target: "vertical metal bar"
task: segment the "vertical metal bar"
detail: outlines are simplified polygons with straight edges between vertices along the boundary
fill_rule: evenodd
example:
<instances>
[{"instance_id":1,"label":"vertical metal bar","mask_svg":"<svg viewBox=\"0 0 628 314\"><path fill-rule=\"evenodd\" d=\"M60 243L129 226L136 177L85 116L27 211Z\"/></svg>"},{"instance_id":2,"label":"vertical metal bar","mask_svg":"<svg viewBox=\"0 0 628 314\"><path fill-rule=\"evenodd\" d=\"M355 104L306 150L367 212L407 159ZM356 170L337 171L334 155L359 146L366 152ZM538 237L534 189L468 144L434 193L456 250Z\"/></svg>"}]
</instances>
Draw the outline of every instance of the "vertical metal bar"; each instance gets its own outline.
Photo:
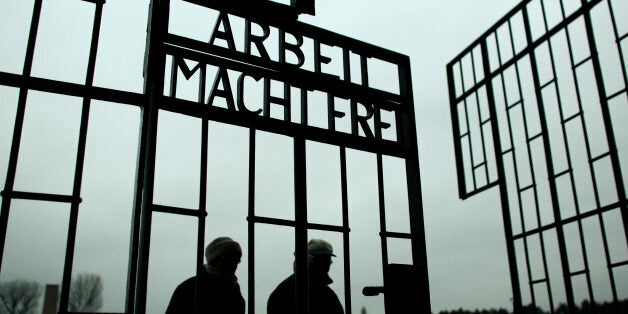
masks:
<instances>
[{"instance_id":1,"label":"vertical metal bar","mask_svg":"<svg viewBox=\"0 0 628 314\"><path fill-rule=\"evenodd\" d=\"M484 170L486 178L486 184L488 185L490 180L488 170L488 165L486 149L486 143L484 134L484 130L482 122L481 110L479 94L479 90L475 92L476 106L478 117L478 123L480 127L480 135L482 151L482 159L484 163ZM470 53L471 59L472 70L474 86L477 85L477 79L475 63L474 51L472 49ZM475 165L472 164L472 169L475 177Z\"/></svg>"},{"instance_id":2,"label":"vertical metal bar","mask_svg":"<svg viewBox=\"0 0 628 314\"><path fill-rule=\"evenodd\" d=\"M206 223L207 209L207 180L208 158L208 138L209 134L207 118L204 117L200 119L202 124L201 145L200 176L199 193L199 208L200 214L198 218L197 253L196 258L196 272L197 278L200 278L201 273L205 271L203 267L204 251L204 240ZM207 296L202 296L202 284L201 280L196 280L196 292L195 307L197 311L200 309L201 300Z\"/></svg>"},{"instance_id":3,"label":"vertical metal bar","mask_svg":"<svg viewBox=\"0 0 628 314\"><path fill-rule=\"evenodd\" d=\"M140 229L136 291L136 298L133 313L146 313L146 308L148 265L150 249L150 237L151 231L155 165L158 115L158 104L163 96L164 80L165 54L163 50L164 37L167 33L169 14L169 0L151 0L150 15L148 22L147 57L145 72L145 93L149 98L143 113L143 120L147 120L145 164L145 171L143 179L142 206Z\"/></svg>"},{"instance_id":4,"label":"vertical metal bar","mask_svg":"<svg viewBox=\"0 0 628 314\"><path fill-rule=\"evenodd\" d=\"M252 219L255 215L255 175L256 167L255 169L256 157L256 132L254 128L249 128L249 166L248 189L248 270L248 314L255 314L255 232L255 221Z\"/></svg>"},{"instance_id":5,"label":"vertical metal bar","mask_svg":"<svg viewBox=\"0 0 628 314\"><path fill-rule=\"evenodd\" d=\"M369 86L368 64L368 57L364 56L365 55L360 55L361 73L362 82L361 82L363 86Z\"/></svg>"},{"instance_id":6,"label":"vertical metal bar","mask_svg":"<svg viewBox=\"0 0 628 314\"><path fill-rule=\"evenodd\" d=\"M454 63L447 64L447 77L449 89L450 112L451 116L453 132L453 138L455 158L458 177L458 189L460 198L466 198L467 191L466 190L466 179L463 161L463 156L461 144L459 116L458 111L458 104L456 100L455 89L455 80L453 72ZM401 119L397 120L401 122Z\"/></svg>"},{"instance_id":7,"label":"vertical metal bar","mask_svg":"<svg viewBox=\"0 0 628 314\"><path fill-rule=\"evenodd\" d=\"M350 50L346 49L343 49L343 80L350 83L351 81L351 74L350 55Z\"/></svg>"},{"instance_id":8,"label":"vertical metal bar","mask_svg":"<svg viewBox=\"0 0 628 314\"><path fill-rule=\"evenodd\" d=\"M348 189L346 152L346 148L343 146L339 147L340 153L341 189L342 197L342 208L343 226L345 230L349 230L350 225L349 222L348 193ZM348 231L343 232L344 271L345 307L345 313L352 313L351 294L351 279L350 264L351 266L350 257L350 236Z\"/></svg>"},{"instance_id":9,"label":"vertical metal bar","mask_svg":"<svg viewBox=\"0 0 628 314\"><path fill-rule=\"evenodd\" d=\"M473 186L473 190L477 189L477 184L475 172L474 167L475 164L473 152L473 143L471 135L471 127L469 119L469 114L467 102L466 98L462 100L464 105L465 119L467 126L467 134L469 145L469 155L471 167L471 174ZM466 91L465 90L464 76L462 67L462 58L459 62L459 68L462 92Z\"/></svg>"},{"instance_id":10,"label":"vertical metal bar","mask_svg":"<svg viewBox=\"0 0 628 314\"><path fill-rule=\"evenodd\" d=\"M328 130L333 131L335 131L335 118L334 114L335 108L335 98L331 93L327 93L327 97L328 123ZM377 133L377 129L376 127L376 131Z\"/></svg>"},{"instance_id":11,"label":"vertical metal bar","mask_svg":"<svg viewBox=\"0 0 628 314\"><path fill-rule=\"evenodd\" d=\"M170 79L170 93L169 97L176 98L177 93L178 77L178 73L179 61L185 64L185 61L174 56L172 56L171 74ZM202 104L204 99L200 99L200 101ZM204 83L203 86L205 85Z\"/></svg>"},{"instance_id":12,"label":"vertical metal bar","mask_svg":"<svg viewBox=\"0 0 628 314\"><path fill-rule=\"evenodd\" d=\"M621 40L622 42L621 36L618 29L617 22L614 11L613 4L612 6L613 1L609 0L608 3L609 11L615 37L616 44L618 49L618 53L620 60L621 68L624 81L624 94L628 97L628 72L626 66L626 60L624 57L623 49L621 45ZM626 38L622 39L626 41Z\"/></svg>"},{"instance_id":13,"label":"vertical metal bar","mask_svg":"<svg viewBox=\"0 0 628 314\"><path fill-rule=\"evenodd\" d=\"M539 114L545 154L546 168L551 178L549 181L551 198L555 221L560 221L560 207L556 183L552 176L556 173L553 166L553 160L548 131L547 121L544 110L544 102L542 97L541 86L539 79L539 73L534 50L531 50L529 54L533 77L536 99L537 97L537 105ZM568 306L570 312L575 312L575 308L573 292L571 281L564 234L563 225L558 225L556 229L561 260L561 265L563 273L566 295ZM524 25L528 47L532 44L532 36L530 22L527 7L522 11Z\"/></svg>"},{"instance_id":14,"label":"vertical metal bar","mask_svg":"<svg viewBox=\"0 0 628 314\"><path fill-rule=\"evenodd\" d=\"M604 84L602 72L593 30L591 18L591 11L592 7L588 6L584 15L585 26L589 48L592 54L592 63L595 77L602 115L604 122L604 128L608 143L615 182L615 185L621 209L622 221L624 229L624 237L628 242L628 205L626 201L626 195L619 158L617 152L617 145L613 131L610 111L608 105L608 100ZM587 0L581 0L583 7L587 4Z\"/></svg>"},{"instance_id":15,"label":"vertical metal bar","mask_svg":"<svg viewBox=\"0 0 628 314\"><path fill-rule=\"evenodd\" d=\"M608 239L606 235L606 229L603 218L601 213L597 215L600 226L602 237L602 242L604 246L604 256L606 260L608 275L611 285L611 292L613 296L613 300L617 305L619 300L617 296L617 285L615 282L615 275L614 277L610 250L608 244ZM624 80L624 92L628 97L628 91L625 89L628 88L628 74L626 70L622 46L621 47L620 36L615 17L612 1L607 1L613 29L613 32L615 36L615 40L617 44L617 48L619 55L619 59ZM571 44L569 36L569 30L567 30L567 41L571 49ZM574 60L572 52L570 48L569 52L571 56L572 66L574 65Z\"/></svg>"},{"instance_id":16,"label":"vertical metal bar","mask_svg":"<svg viewBox=\"0 0 628 314\"><path fill-rule=\"evenodd\" d=\"M75 247L76 239L76 231L78 222L79 202L72 202L69 221L65 258L61 290L61 295L59 307L61 311L71 310L68 307ZM73 189L72 194L74 198L80 198L82 183L89 118L89 114L91 105L91 98L87 97L83 100L75 169ZM103 7L103 3L97 3L95 11L87 70L85 82L85 86L89 88L93 85L94 74L102 16Z\"/></svg>"},{"instance_id":17,"label":"vertical metal bar","mask_svg":"<svg viewBox=\"0 0 628 314\"><path fill-rule=\"evenodd\" d=\"M590 162L592 158L589 138L587 130L580 90L580 86L576 71L576 67L571 42L571 38L569 28L565 28L565 32L572 71L572 76L575 88L578 111L578 118L581 122L581 128L583 135L587 157ZM571 153L569 149L569 144L565 118L563 114L562 105L562 100L560 97L560 92L558 83L552 42L548 41L550 59L552 64L552 72L553 76L556 81L554 84L557 97L563 134L563 140L566 150L568 169L572 169ZM581 218L577 222L581 249L583 257L585 274L584 275L586 279L589 297L591 305L595 310L596 304L593 292L593 288L589 268L587 249L585 244L584 233ZM581 214L580 205L578 200L574 172L570 170L569 175L571 184L573 199L575 205L576 215ZM596 207L600 209L600 202L595 173L592 163L589 163L589 172L593 187Z\"/></svg>"},{"instance_id":18,"label":"vertical metal bar","mask_svg":"<svg viewBox=\"0 0 628 314\"><path fill-rule=\"evenodd\" d=\"M510 214L510 206L508 200L508 192L506 184L505 175L504 161L502 153L501 140L497 116L497 111L494 97L492 82L488 80L490 72L490 66L488 63L489 57L486 39L481 42L481 48L486 86L488 104L490 116L494 151L496 155L496 167L499 186L500 200L501 204L504 229L511 281L513 296L513 301L514 313L520 314L523 311L522 304L518 271Z\"/></svg>"},{"instance_id":19,"label":"vertical metal bar","mask_svg":"<svg viewBox=\"0 0 628 314\"><path fill-rule=\"evenodd\" d=\"M389 285L388 279L386 275L386 271L388 263L388 251L387 244L386 227L385 204L384 184L383 169L382 154L378 153L376 156L377 170L378 201L379 205L378 207L379 213L380 241L382 256L381 255L382 264L382 268L384 287ZM385 294L385 304L389 303ZM388 308L388 305L385 306Z\"/></svg>"},{"instance_id":20,"label":"vertical metal bar","mask_svg":"<svg viewBox=\"0 0 628 314\"><path fill-rule=\"evenodd\" d=\"M142 193L144 184L145 172L145 165L147 152L148 136L148 125L149 119L145 117L147 109L142 108L141 112L142 116L139 135L137 158L137 166L135 182L135 188L133 204L134 204L131 225L129 260L127 278L127 295L125 308L127 313L133 313L135 304L139 250L140 226L141 221ZM149 103L147 98L145 103Z\"/></svg>"},{"instance_id":21,"label":"vertical metal bar","mask_svg":"<svg viewBox=\"0 0 628 314\"><path fill-rule=\"evenodd\" d=\"M521 77L518 63L515 63L515 69L516 73L518 90L519 94L522 99L521 105L522 115L524 122L524 127L528 156L528 160L532 182L534 197L534 207L537 220L536 222L539 229L542 225L540 210L538 192L537 179L534 172L535 167L532 156L531 141L530 132L528 126L525 106L525 102L523 102L523 90L521 84ZM550 286L549 275L547 261L547 256L545 248L545 240L542 232L538 232L539 236L541 248L541 253L544 275L546 282L546 291L549 299L550 313L554 314L553 297ZM508 19L508 31L509 29L511 47L514 56L515 52L515 47L512 27L512 23ZM533 288L530 292L534 293ZM552 65L554 69L554 64L552 64Z\"/></svg>"},{"instance_id":22,"label":"vertical metal bar","mask_svg":"<svg viewBox=\"0 0 628 314\"><path fill-rule=\"evenodd\" d=\"M309 310L308 300L309 292L307 265L307 224L306 161L306 140L302 137L294 137L294 166L295 198L295 238L296 272L296 307L297 313L302 313L307 314Z\"/></svg>"},{"instance_id":23,"label":"vertical metal bar","mask_svg":"<svg viewBox=\"0 0 628 314\"><path fill-rule=\"evenodd\" d=\"M308 125L308 106L307 89L303 88L300 89L301 107L301 124L306 125Z\"/></svg>"},{"instance_id":24,"label":"vertical metal bar","mask_svg":"<svg viewBox=\"0 0 628 314\"><path fill-rule=\"evenodd\" d=\"M398 134L402 134L401 139L397 139L407 148L407 153L405 158L406 174L406 182L408 189L408 205L412 246L412 253L413 263L421 279L419 285L421 293L418 297L422 313L431 313L430 293L429 284L427 259L423 209L423 205L421 196L422 191L420 181L419 159L415 115L414 108L411 69L409 57L405 57L399 65L399 74L400 93L404 98L406 107L402 116L401 125L396 126L399 128Z\"/></svg>"},{"instance_id":25,"label":"vertical metal bar","mask_svg":"<svg viewBox=\"0 0 628 314\"><path fill-rule=\"evenodd\" d=\"M6 192L13 192L16 173L24 120L28 90L26 86L20 87L12 141L4 190ZM42 5L42 0L35 0L31 22L22 76L26 78L30 77L37 35L38 31ZM0 273L1 273L8 222L10 210L11 200L11 196L4 196L2 199L2 205L0 213Z\"/></svg>"},{"instance_id":26,"label":"vertical metal bar","mask_svg":"<svg viewBox=\"0 0 628 314\"><path fill-rule=\"evenodd\" d=\"M517 193L517 202L519 218L521 222L521 227L522 233L526 231L522 200L520 194L521 186L519 177L519 170L516 163L514 134L512 126L510 110L512 108L509 101L507 93L507 87L503 72L500 75L501 86L503 93L505 108L507 119L507 125L509 140L510 141L514 175L514 181ZM532 305L536 305L536 300L533 291L532 280L529 258L528 242L527 237L523 237L524 253L526 272L528 279L528 285L530 289ZM509 208L508 213L508 225L511 230L508 234L507 239L507 243L512 242L513 249L512 253L518 285L515 286L519 292L519 296L520 307L523 307L520 291L520 279L518 276L516 260L516 253L514 247L514 236L512 233L512 228L510 216L511 213ZM499 40L499 36L495 32L495 39L498 59L501 66L502 64L502 55ZM514 104L518 103L523 107L523 102L521 90L519 88L519 98ZM504 168L504 188L507 191L507 183ZM505 202L510 207L507 192L505 194ZM518 308L513 304L515 311L522 311L522 308ZM500 153L503 159L504 154L500 144ZM486 49L486 58L488 58L488 46ZM500 159L503 168L504 161ZM518 74L517 64L515 63L516 70ZM518 82L521 81L517 75ZM514 289L514 279L512 281ZM498 111L495 107L495 113ZM492 88L492 84L488 87ZM497 129L499 133L499 125ZM494 99L492 99L494 105Z\"/></svg>"}]
</instances>

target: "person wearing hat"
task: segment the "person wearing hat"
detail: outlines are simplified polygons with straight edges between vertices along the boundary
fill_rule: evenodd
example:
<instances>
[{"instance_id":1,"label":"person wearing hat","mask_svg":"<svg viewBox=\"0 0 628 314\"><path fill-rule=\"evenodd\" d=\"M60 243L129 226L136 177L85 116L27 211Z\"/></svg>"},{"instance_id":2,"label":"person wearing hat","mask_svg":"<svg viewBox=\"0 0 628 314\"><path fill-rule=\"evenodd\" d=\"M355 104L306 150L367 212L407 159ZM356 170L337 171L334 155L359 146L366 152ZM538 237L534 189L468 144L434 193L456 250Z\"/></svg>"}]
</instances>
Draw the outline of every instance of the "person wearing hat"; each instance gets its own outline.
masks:
<instances>
[{"instance_id":1,"label":"person wearing hat","mask_svg":"<svg viewBox=\"0 0 628 314\"><path fill-rule=\"evenodd\" d=\"M228 237L218 237L206 246L205 255L207 263L203 267L198 276L191 277L180 284L175 290L165 314L184 314L191 313L204 314L208 313L223 314L245 314L245 302L241 294L235 273L242 255L241 247L237 242ZM198 279L200 279L200 290L196 291ZM199 300L195 302L197 295ZM195 312L195 306L199 307Z\"/></svg>"},{"instance_id":2,"label":"person wearing hat","mask_svg":"<svg viewBox=\"0 0 628 314\"><path fill-rule=\"evenodd\" d=\"M308 296L309 314L343 314L344 310L336 294L329 286L333 281L328 274L332 261L333 249L331 244L321 239L311 239L308 243L307 251L308 253L307 263L308 273ZM296 296L295 292L296 286L294 273L277 286L268 299L267 308L267 314L296 314Z\"/></svg>"}]
</instances>

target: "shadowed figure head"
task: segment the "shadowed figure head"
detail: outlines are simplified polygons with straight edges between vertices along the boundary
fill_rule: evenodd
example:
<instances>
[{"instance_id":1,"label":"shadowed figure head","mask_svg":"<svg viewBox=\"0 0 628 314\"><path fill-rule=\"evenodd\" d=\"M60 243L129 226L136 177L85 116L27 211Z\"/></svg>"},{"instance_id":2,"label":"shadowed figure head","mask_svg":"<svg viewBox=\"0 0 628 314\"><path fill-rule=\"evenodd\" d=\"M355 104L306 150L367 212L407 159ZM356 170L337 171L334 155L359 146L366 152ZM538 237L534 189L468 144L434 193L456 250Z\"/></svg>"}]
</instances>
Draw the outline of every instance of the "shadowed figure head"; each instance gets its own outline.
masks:
<instances>
[{"instance_id":1,"label":"shadowed figure head","mask_svg":"<svg viewBox=\"0 0 628 314\"><path fill-rule=\"evenodd\" d=\"M213 267L220 272L226 275L234 275L240 261L242 256L242 251L240 245L232 239L228 237L218 237L207 245L205 253L207 264Z\"/></svg>"},{"instance_id":2,"label":"shadowed figure head","mask_svg":"<svg viewBox=\"0 0 628 314\"><path fill-rule=\"evenodd\" d=\"M319 239L311 239L308 243L307 249L308 255L308 270L310 274L310 277L329 278L327 275L330 269L330 266L332 262L331 258L336 255L333 254L333 248L331 244L323 240Z\"/></svg>"}]
</instances>

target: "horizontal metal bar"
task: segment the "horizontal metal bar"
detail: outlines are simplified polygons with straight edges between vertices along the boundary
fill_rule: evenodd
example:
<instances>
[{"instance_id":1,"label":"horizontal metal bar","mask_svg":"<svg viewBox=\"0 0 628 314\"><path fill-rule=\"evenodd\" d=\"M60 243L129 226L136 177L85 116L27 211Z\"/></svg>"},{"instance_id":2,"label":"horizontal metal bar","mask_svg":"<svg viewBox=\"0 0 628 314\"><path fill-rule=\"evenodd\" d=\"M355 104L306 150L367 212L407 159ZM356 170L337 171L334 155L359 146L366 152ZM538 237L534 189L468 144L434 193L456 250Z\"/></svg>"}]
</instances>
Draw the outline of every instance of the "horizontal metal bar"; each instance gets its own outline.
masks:
<instances>
[{"instance_id":1,"label":"horizontal metal bar","mask_svg":"<svg viewBox=\"0 0 628 314\"><path fill-rule=\"evenodd\" d=\"M153 212L157 212L175 214L182 215L198 217L205 217L207 216L207 212L194 209L181 208L177 207L168 206L153 204L151 208Z\"/></svg>"},{"instance_id":2,"label":"horizontal metal bar","mask_svg":"<svg viewBox=\"0 0 628 314\"><path fill-rule=\"evenodd\" d=\"M92 314L95 312L84 312L66 311L62 311L60 310L56 313L61 314ZM128 314L125 312L96 312L99 314ZM82 1L86 1L88 0L84 0Z\"/></svg>"},{"instance_id":3,"label":"horizontal metal bar","mask_svg":"<svg viewBox=\"0 0 628 314\"><path fill-rule=\"evenodd\" d=\"M508 149L503 151L502 154L503 155L505 155L509 153L513 153L514 151L514 147L513 149L512 147Z\"/></svg>"},{"instance_id":4,"label":"horizontal metal bar","mask_svg":"<svg viewBox=\"0 0 628 314\"><path fill-rule=\"evenodd\" d=\"M402 144L387 140L370 138L304 125L279 120L252 114L245 114L235 111L223 108L200 104L195 102L167 97L162 97L158 103L159 109L207 119L209 120L231 124L244 127L250 127L255 126L256 129L293 137L298 136L303 136L308 140L376 153L380 153L392 156L405 158L406 154L411 153Z\"/></svg>"},{"instance_id":5,"label":"horizontal metal bar","mask_svg":"<svg viewBox=\"0 0 628 314\"><path fill-rule=\"evenodd\" d=\"M89 2L91 3L104 5L106 2L106 0L80 0L84 2ZM73 313L75 313L74 311Z\"/></svg>"},{"instance_id":6,"label":"horizontal metal bar","mask_svg":"<svg viewBox=\"0 0 628 314\"><path fill-rule=\"evenodd\" d=\"M573 115L562 121L563 124L565 124L572 120L581 116L582 114L581 110L580 112L578 112Z\"/></svg>"},{"instance_id":7,"label":"horizontal metal bar","mask_svg":"<svg viewBox=\"0 0 628 314\"><path fill-rule=\"evenodd\" d=\"M610 151L595 157L590 160L590 162L591 164L602 159L611 155L611 153Z\"/></svg>"},{"instance_id":8,"label":"horizontal metal bar","mask_svg":"<svg viewBox=\"0 0 628 314\"><path fill-rule=\"evenodd\" d=\"M229 12L242 17L253 16L257 13L266 19L271 20L271 19L291 21L296 20L298 16L298 13L295 7L269 1L253 1L244 5L236 1L218 1L196 0L185 0L183 1L196 4L200 6L222 11Z\"/></svg>"},{"instance_id":9,"label":"horizontal metal bar","mask_svg":"<svg viewBox=\"0 0 628 314\"><path fill-rule=\"evenodd\" d=\"M143 106L146 98L145 95L136 93L83 85L58 81L34 77L26 77L12 73L0 72L0 85L10 86L19 88L23 88L45 92L73 96L89 98L99 100L137 106Z\"/></svg>"},{"instance_id":10,"label":"horizontal metal bar","mask_svg":"<svg viewBox=\"0 0 628 314\"><path fill-rule=\"evenodd\" d=\"M296 225L295 221L281 219L265 217L257 216L248 216L246 221L257 223L286 226L295 227Z\"/></svg>"},{"instance_id":11,"label":"horizontal metal bar","mask_svg":"<svg viewBox=\"0 0 628 314\"><path fill-rule=\"evenodd\" d=\"M574 64L572 69L575 70L582 65L587 62L593 59L592 58L591 56L587 56L589 57L585 58L579 62L575 64Z\"/></svg>"},{"instance_id":12,"label":"horizontal metal bar","mask_svg":"<svg viewBox=\"0 0 628 314\"><path fill-rule=\"evenodd\" d=\"M490 122L491 122L492 119L489 117L489 118L481 122L481 124L482 126Z\"/></svg>"},{"instance_id":13,"label":"horizontal metal bar","mask_svg":"<svg viewBox=\"0 0 628 314\"><path fill-rule=\"evenodd\" d=\"M467 91L463 92L460 96L455 97L455 102L456 104L473 95L478 92L478 90L486 85L486 79L481 79L481 80L477 82L474 86L470 87Z\"/></svg>"},{"instance_id":14,"label":"horizontal metal bar","mask_svg":"<svg viewBox=\"0 0 628 314\"><path fill-rule=\"evenodd\" d=\"M461 194L461 199L464 200L477 194L482 193L482 192L491 188L498 185L498 181L494 181L494 182L488 184L484 186L474 190L470 192L465 192L462 196Z\"/></svg>"},{"instance_id":15,"label":"horizontal metal bar","mask_svg":"<svg viewBox=\"0 0 628 314\"><path fill-rule=\"evenodd\" d=\"M617 208L623 205L624 206L628 205L628 200L623 202L616 202L612 204L604 206L598 209L596 209L571 217L563 219L557 223L555 222L538 228L514 235L511 239L516 240L533 235L546 231L581 220L588 218L592 216L606 212Z\"/></svg>"},{"instance_id":16,"label":"horizontal metal bar","mask_svg":"<svg viewBox=\"0 0 628 314\"><path fill-rule=\"evenodd\" d=\"M568 275L571 276L576 276L586 274L589 272L587 269L583 269L585 270L575 271L577 272L572 272Z\"/></svg>"},{"instance_id":17,"label":"horizontal metal bar","mask_svg":"<svg viewBox=\"0 0 628 314\"><path fill-rule=\"evenodd\" d=\"M614 93L607 97L607 100L610 100L628 91L627 90L625 87L624 89L623 89L619 91Z\"/></svg>"},{"instance_id":18,"label":"horizontal metal bar","mask_svg":"<svg viewBox=\"0 0 628 314\"><path fill-rule=\"evenodd\" d=\"M350 228L341 226L328 225L320 224L308 223L307 225L307 229L318 230L325 231L329 231L345 233L346 234L350 232Z\"/></svg>"},{"instance_id":19,"label":"horizontal metal bar","mask_svg":"<svg viewBox=\"0 0 628 314\"><path fill-rule=\"evenodd\" d=\"M519 193L525 192L525 191L530 189L536 187L536 184L531 184L527 186L522 188L519 188Z\"/></svg>"},{"instance_id":20,"label":"horizontal metal bar","mask_svg":"<svg viewBox=\"0 0 628 314\"><path fill-rule=\"evenodd\" d=\"M539 133L533 136L528 139L528 142L531 142L537 139L538 138L542 137L543 133L541 133L543 132Z\"/></svg>"},{"instance_id":21,"label":"horizontal metal bar","mask_svg":"<svg viewBox=\"0 0 628 314\"><path fill-rule=\"evenodd\" d=\"M628 265L628 260L624 260L626 261L616 262L618 263L613 263L609 265L610 268L614 268L622 266Z\"/></svg>"},{"instance_id":22,"label":"horizontal metal bar","mask_svg":"<svg viewBox=\"0 0 628 314\"><path fill-rule=\"evenodd\" d=\"M542 90L546 87L556 82L556 79L554 78L550 80L541 86L540 89Z\"/></svg>"},{"instance_id":23,"label":"horizontal metal bar","mask_svg":"<svg viewBox=\"0 0 628 314\"><path fill-rule=\"evenodd\" d=\"M553 176L554 180L555 179L561 176L572 172L573 169L569 168L565 170L558 173L554 175Z\"/></svg>"},{"instance_id":24,"label":"horizontal metal bar","mask_svg":"<svg viewBox=\"0 0 628 314\"><path fill-rule=\"evenodd\" d=\"M386 237L388 238L407 239L412 239L412 235L408 233L391 232L385 231L387 232L380 232L380 236Z\"/></svg>"},{"instance_id":25,"label":"horizontal metal bar","mask_svg":"<svg viewBox=\"0 0 628 314\"><path fill-rule=\"evenodd\" d=\"M82 199L79 197L74 197L70 195L49 194L45 193L38 193L18 191L5 191L0 192L0 195L3 197L14 199L35 200L40 201L58 202L65 203L81 203Z\"/></svg>"},{"instance_id":26,"label":"horizontal metal bar","mask_svg":"<svg viewBox=\"0 0 628 314\"><path fill-rule=\"evenodd\" d=\"M545 278L543 279L541 279L530 281L531 286L532 285L541 283L545 283L549 281Z\"/></svg>"},{"instance_id":27,"label":"horizontal metal bar","mask_svg":"<svg viewBox=\"0 0 628 314\"><path fill-rule=\"evenodd\" d=\"M460 138L463 138L468 136L471 134L468 132L466 132L462 134L461 133Z\"/></svg>"},{"instance_id":28,"label":"horizontal metal bar","mask_svg":"<svg viewBox=\"0 0 628 314\"><path fill-rule=\"evenodd\" d=\"M484 161L478 164L473 166L473 168L474 170L486 165L487 164L486 161Z\"/></svg>"},{"instance_id":29,"label":"horizontal metal bar","mask_svg":"<svg viewBox=\"0 0 628 314\"><path fill-rule=\"evenodd\" d=\"M625 33L625 34L619 37L616 42L618 43L627 38L628 38L628 33Z\"/></svg>"},{"instance_id":30,"label":"horizontal metal bar","mask_svg":"<svg viewBox=\"0 0 628 314\"><path fill-rule=\"evenodd\" d=\"M509 110L523 103L523 100L520 100L516 102L508 106L507 105L507 110Z\"/></svg>"}]
</instances>

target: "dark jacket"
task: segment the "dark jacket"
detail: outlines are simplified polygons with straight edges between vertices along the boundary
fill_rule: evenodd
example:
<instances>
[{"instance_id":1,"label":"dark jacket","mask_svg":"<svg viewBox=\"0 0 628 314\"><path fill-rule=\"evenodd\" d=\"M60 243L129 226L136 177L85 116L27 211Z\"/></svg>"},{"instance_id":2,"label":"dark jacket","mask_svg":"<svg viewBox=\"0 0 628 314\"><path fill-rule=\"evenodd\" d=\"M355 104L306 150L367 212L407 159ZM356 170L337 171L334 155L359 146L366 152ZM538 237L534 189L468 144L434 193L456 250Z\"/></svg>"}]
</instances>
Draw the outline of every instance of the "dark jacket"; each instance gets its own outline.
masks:
<instances>
[{"instance_id":1,"label":"dark jacket","mask_svg":"<svg viewBox=\"0 0 628 314\"><path fill-rule=\"evenodd\" d=\"M220 280L211 276L203 269L200 274L201 284L200 298L198 314L241 314L245 313L245 302L241 294L239 286L237 282ZM194 276L184 281L175 289L165 314L194 314L197 276Z\"/></svg>"},{"instance_id":2,"label":"dark jacket","mask_svg":"<svg viewBox=\"0 0 628 314\"><path fill-rule=\"evenodd\" d=\"M329 279L328 283L316 282L310 282L309 293L309 314L343 314L344 310L336 294L328 285L332 281ZM295 279L294 274L285 279L282 283L280 283L270 296L267 305L267 314L296 314L295 287Z\"/></svg>"}]
</instances>

